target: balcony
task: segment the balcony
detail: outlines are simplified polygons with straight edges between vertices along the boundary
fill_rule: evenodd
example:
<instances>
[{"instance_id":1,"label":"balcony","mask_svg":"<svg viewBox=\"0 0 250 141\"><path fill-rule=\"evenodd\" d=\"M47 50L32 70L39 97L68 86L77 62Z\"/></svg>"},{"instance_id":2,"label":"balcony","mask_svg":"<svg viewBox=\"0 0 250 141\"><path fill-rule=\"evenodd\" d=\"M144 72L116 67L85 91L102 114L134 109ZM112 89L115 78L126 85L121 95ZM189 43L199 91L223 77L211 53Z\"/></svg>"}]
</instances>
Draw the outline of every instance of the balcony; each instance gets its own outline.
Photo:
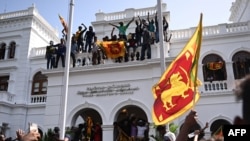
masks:
<instances>
[{"instance_id":1,"label":"balcony","mask_svg":"<svg viewBox=\"0 0 250 141\"><path fill-rule=\"evenodd\" d=\"M47 97L47 95L31 95L30 102L32 104L42 104L46 103Z\"/></svg>"},{"instance_id":2,"label":"balcony","mask_svg":"<svg viewBox=\"0 0 250 141\"><path fill-rule=\"evenodd\" d=\"M0 91L0 102L14 103L14 97L15 95L10 93L6 91Z\"/></svg>"}]
</instances>

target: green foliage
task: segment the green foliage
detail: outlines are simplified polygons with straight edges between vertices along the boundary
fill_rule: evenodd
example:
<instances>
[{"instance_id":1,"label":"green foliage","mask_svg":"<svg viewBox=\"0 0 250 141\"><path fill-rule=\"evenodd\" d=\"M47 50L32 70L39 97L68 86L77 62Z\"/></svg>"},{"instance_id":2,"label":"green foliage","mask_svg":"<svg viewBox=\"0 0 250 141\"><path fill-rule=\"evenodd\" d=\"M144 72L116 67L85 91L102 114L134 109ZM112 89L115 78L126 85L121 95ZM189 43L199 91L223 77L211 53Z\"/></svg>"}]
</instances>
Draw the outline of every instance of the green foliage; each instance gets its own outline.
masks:
<instances>
[{"instance_id":1,"label":"green foliage","mask_svg":"<svg viewBox=\"0 0 250 141\"><path fill-rule=\"evenodd\" d=\"M179 126L173 123L170 123L169 125L169 129L172 133L176 134L177 132L177 130Z\"/></svg>"},{"instance_id":2,"label":"green foliage","mask_svg":"<svg viewBox=\"0 0 250 141\"><path fill-rule=\"evenodd\" d=\"M52 140L53 130L49 128L47 132L45 132L43 138L42 137L41 141L52 141L53 139Z\"/></svg>"},{"instance_id":3,"label":"green foliage","mask_svg":"<svg viewBox=\"0 0 250 141\"><path fill-rule=\"evenodd\" d=\"M163 126L165 131L165 126L167 125L160 125L158 126L154 125L154 127L156 130L156 135L150 135L150 137L151 137L156 141L163 141L163 136L162 138L159 134L159 131L157 130L163 129ZM176 124L172 123L169 124L169 129L172 133L176 134L177 133L177 129L180 127Z\"/></svg>"}]
</instances>

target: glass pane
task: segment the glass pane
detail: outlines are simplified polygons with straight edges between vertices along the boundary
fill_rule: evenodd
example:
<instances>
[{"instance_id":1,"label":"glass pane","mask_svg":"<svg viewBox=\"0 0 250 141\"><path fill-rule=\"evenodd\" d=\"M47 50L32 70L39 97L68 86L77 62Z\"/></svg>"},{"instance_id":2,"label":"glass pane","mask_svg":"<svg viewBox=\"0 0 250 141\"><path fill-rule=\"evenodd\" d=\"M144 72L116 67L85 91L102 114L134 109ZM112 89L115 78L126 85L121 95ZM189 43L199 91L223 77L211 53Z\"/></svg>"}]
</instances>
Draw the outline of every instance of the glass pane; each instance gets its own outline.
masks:
<instances>
[{"instance_id":1,"label":"glass pane","mask_svg":"<svg viewBox=\"0 0 250 141\"><path fill-rule=\"evenodd\" d=\"M47 82L43 82L43 87L47 87Z\"/></svg>"},{"instance_id":2,"label":"glass pane","mask_svg":"<svg viewBox=\"0 0 250 141\"><path fill-rule=\"evenodd\" d=\"M41 89L43 90L41 91L47 91L47 88L45 87Z\"/></svg>"},{"instance_id":3,"label":"glass pane","mask_svg":"<svg viewBox=\"0 0 250 141\"><path fill-rule=\"evenodd\" d=\"M35 87L34 92L39 92L39 90L40 89L36 88Z\"/></svg>"},{"instance_id":4,"label":"glass pane","mask_svg":"<svg viewBox=\"0 0 250 141\"><path fill-rule=\"evenodd\" d=\"M38 82L34 84L34 87L37 88L39 87L39 83Z\"/></svg>"}]
</instances>

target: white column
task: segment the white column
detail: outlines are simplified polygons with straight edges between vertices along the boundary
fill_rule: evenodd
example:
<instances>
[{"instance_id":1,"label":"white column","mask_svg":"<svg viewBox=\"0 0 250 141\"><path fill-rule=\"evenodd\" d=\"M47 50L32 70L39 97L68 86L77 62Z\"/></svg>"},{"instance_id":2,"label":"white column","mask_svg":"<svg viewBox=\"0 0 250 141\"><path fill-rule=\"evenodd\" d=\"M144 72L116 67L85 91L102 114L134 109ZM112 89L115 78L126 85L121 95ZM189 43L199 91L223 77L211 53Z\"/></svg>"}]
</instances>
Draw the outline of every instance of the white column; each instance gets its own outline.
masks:
<instances>
[{"instance_id":1,"label":"white column","mask_svg":"<svg viewBox=\"0 0 250 141\"><path fill-rule=\"evenodd\" d=\"M104 125L102 126L103 134L103 139L101 140L106 141L113 141L113 125Z\"/></svg>"}]
</instances>

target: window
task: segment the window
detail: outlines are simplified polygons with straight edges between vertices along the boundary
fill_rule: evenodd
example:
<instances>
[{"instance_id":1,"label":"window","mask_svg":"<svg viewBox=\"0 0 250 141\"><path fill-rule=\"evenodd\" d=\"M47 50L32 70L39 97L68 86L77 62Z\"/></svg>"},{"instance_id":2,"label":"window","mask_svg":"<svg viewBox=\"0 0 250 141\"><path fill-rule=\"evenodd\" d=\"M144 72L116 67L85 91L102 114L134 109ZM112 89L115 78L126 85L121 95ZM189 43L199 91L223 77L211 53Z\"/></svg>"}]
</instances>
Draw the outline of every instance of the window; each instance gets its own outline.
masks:
<instances>
[{"instance_id":1,"label":"window","mask_svg":"<svg viewBox=\"0 0 250 141\"><path fill-rule=\"evenodd\" d=\"M10 45L9 49L9 53L8 56L9 54L8 58L10 59L15 57L15 55L16 43L15 42L11 42Z\"/></svg>"},{"instance_id":2,"label":"window","mask_svg":"<svg viewBox=\"0 0 250 141\"><path fill-rule=\"evenodd\" d=\"M234 55L232 59L233 65L234 77L235 79L239 79L243 78L246 74L249 74L250 70L250 53L245 51L242 51L238 52Z\"/></svg>"},{"instance_id":3,"label":"window","mask_svg":"<svg viewBox=\"0 0 250 141\"><path fill-rule=\"evenodd\" d=\"M8 89L8 84L9 76L0 76L0 91L7 91Z\"/></svg>"},{"instance_id":4,"label":"window","mask_svg":"<svg viewBox=\"0 0 250 141\"><path fill-rule=\"evenodd\" d=\"M6 45L7 44L3 43L0 45L0 60L4 59L5 55Z\"/></svg>"},{"instance_id":5,"label":"window","mask_svg":"<svg viewBox=\"0 0 250 141\"><path fill-rule=\"evenodd\" d=\"M219 56L215 54L209 54L211 55L207 55L202 61L203 67L203 74L204 80L205 82L220 81L226 80L227 78L225 66L225 61Z\"/></svg>"},{"instance_id":6,"label":"window","mask_svg":"<svg viewBox=\"0 0 250 141\"><path fill-rule=\"evenodd\" d=\"M33 79L32 90L32 95L36 95L45 94L47 93L47 77L44 75L40 73L42 72L37 72L39 73L36 73Z\"/></svg>"}]
</instances>

